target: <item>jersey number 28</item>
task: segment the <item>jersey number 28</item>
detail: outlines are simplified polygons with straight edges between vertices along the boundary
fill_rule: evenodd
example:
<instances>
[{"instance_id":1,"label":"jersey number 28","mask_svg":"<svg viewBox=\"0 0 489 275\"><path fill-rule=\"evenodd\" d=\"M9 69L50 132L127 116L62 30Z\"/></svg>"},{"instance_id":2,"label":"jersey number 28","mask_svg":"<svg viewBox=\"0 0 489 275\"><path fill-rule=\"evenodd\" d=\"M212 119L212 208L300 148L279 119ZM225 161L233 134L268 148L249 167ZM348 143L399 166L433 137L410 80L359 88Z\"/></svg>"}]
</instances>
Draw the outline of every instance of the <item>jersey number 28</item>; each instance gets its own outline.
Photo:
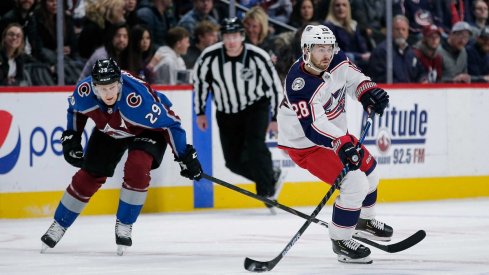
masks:
<instances>
[{"instance_id":1,"label":"jersey number 28","mask_svg":"<svg viewBox=\"0 0 489 275\"><path fill-rule=\"evenodd\" d=\"M299 119L308 117L310 114L310 113L307 102L305 101L298 101L300 102L291 104L293 111L296 112L297 116Z\"/></svg>"}]
</instances>

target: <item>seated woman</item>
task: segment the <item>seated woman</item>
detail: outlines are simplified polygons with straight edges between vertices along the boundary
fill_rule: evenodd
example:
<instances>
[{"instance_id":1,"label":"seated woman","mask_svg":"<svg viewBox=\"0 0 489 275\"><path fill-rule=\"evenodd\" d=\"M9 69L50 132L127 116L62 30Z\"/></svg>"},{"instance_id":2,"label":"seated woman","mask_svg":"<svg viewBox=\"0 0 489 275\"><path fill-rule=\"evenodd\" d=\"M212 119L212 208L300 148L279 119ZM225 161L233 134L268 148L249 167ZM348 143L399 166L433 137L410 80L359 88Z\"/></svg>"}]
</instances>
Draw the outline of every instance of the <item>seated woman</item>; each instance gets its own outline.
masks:
<instances>
[{"instance_id":1,"label":"seated woman","mask_svg":"<svg viewBox=\"0 0 489 275\"><path fill-rule=\"evenodd\" d=\"M325 24L334 34L339 47L348 57L352 61L362 69L364 70L370 57L365 39L361 34L356 21L351 18L351 7L348 0L332 0L330 3L329 9Z\"/></svg>"},{"instance_id":2,"label":"seated woman","mask_svg":"<svg viewBox=\"0 0 489 275\"><path fill-rule=\"evenodd\" d=\"M14 23L10 23L5 29L2 34L2 39L0 47L0 85L5 86L12 86L27 85L26 77L24 73L24 64L26 56L24 53L25 42L24 41L24 33L21 25Z\"/></svg>"}]
</instances>

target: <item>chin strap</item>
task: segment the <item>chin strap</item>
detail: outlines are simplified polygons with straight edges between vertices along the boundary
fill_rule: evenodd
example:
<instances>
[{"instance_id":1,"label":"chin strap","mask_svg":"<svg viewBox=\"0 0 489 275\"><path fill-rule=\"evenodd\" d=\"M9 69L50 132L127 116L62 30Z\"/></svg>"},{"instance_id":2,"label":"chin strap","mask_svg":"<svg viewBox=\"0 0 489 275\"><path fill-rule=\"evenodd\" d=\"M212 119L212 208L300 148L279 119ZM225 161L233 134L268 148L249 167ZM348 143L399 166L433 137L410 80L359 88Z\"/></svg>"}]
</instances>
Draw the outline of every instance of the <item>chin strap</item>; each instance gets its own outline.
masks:
<instances>
[{"instance_id":1,"label":"chin strap","mask_svg":"<svg viewBox=\"0 0 489 275\"><path fill-rule=\"evenodd\" d=\"M311 69L319 74L325 71L327 70L322 70L318 68L311 62L310 63L311 55L308 51L303 57L303 59L305 63L305 65Z\"/></svg>"}]
</instances>

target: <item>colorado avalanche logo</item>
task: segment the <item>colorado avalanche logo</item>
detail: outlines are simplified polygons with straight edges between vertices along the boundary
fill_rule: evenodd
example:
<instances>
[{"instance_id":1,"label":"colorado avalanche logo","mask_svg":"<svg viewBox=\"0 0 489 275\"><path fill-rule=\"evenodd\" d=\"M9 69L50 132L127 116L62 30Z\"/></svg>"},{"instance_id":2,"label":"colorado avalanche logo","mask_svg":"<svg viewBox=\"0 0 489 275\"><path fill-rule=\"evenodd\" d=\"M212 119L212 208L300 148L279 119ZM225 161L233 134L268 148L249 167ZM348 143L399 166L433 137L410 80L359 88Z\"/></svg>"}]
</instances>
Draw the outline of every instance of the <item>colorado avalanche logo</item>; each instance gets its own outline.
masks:
<instances>
[{"instance_id":1,"label":"colorado avalanche logo","mask_svg":"<svg viewBox=\"0 0 489 275\"><path fill-rule=\"evenodd\" d=\"M381 129L377 137L376 144L379 151L379 152L383 153L387 153L390 148L392 142L391 139L389 132L388 133L387 129Z\"/></svg>"},{"instance_id":2,"label":"colorado avalanche logo","mask_svg":"<svg viewBox=\"0 0 489 275\"><path fill-rule=\"evenodd\" d=\"M239 72L241 73L240 77L245 81L247 81L251 80L254 76L254 70L248 68L244 68Z\"/></svg>"},{"instance_id":3,"label":"colorado avalanche logo","mask_svg":"<svg viewBox=\"0 0 489 275\"><path fill-rule=\"evenodd\" d=\"M305 80L303 78L299 77L295 79L294 80L292 84L292 90L297 91L302 89L305 85Z\"/></svg>"},{"instance_id":4,"label":"colorado avalanche logo","mask_svg":"<svg viewBox=\"0 0 489 275\"><path fill-rule=\"evenodd\" d=\"M78 87L77 91L80 97L88 96L90 94L91 90L89 83L85 82L81 84Z\"/></svg>"},{"instance_id":5,"label":"colorado avalanche logo","mask_svg":"<svg viewBox=\"0 0 489 275\"><path fill-rule=\"evenodd\" d=\"M12 114L6 111L0 110L0 175L5 174L12 170L15 166L19 158L21 149L21 139L20 130L18 127L14 127L13 118Z\"/></svg>"},{"instance_id":6,"label":"colorado avalanche logo","mask_svg":"<svg viewBox=\"0 0 489 275\"><path fill-rule=\"evenodd\" d=\"M131 92L126 98L127 105L133 108L135 108L141 105L142 101L142 99L140 95L136 95L136 93L135 92Z\"/></svg>"}]
</instances>

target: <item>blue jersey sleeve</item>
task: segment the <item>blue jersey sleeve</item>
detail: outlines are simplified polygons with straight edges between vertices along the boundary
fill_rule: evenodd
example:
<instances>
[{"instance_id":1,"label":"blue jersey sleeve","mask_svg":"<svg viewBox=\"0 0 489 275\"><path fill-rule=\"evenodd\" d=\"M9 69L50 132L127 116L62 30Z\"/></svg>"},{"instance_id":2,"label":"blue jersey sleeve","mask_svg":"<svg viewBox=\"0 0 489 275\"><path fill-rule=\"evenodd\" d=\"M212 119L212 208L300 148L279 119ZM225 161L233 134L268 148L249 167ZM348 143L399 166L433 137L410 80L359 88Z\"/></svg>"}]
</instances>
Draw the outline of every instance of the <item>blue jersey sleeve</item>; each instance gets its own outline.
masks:
<instances>
[{"instance_id":1,"label":"blue jersey sleeve","mask_svg":"<svg viewBox=\"0 0 489 275\"><path fill-rule=\"evenodd\" d=\"M143 128L160 130L168 132L167 139L169 143L176 155L178 157L185 153L187 143L185 130L182 128L180 118L170 109L171 103L167 97L162 94L156 92L148 85L140 81L129 75L123 74L123 86L122 97L120 100L121 105L119 106L121 114L125 120L127 120L133 124Z\"/></svg>"},{"instance_id":2,"label":"blue jersey sleeve","mask_svg":"<svg viewBox=\"0 0 489 275\"><path fill-rule=\"evenodd\" d=\"M89 77L78 83L72 95L68 97L67 124L67 130L72 130L76 131L81 134L82 133L88 119L89 118L85 114L90 111L98 108L97 100L92 88L91 83L91 78Z\"/></svg>"}]
</instances>

